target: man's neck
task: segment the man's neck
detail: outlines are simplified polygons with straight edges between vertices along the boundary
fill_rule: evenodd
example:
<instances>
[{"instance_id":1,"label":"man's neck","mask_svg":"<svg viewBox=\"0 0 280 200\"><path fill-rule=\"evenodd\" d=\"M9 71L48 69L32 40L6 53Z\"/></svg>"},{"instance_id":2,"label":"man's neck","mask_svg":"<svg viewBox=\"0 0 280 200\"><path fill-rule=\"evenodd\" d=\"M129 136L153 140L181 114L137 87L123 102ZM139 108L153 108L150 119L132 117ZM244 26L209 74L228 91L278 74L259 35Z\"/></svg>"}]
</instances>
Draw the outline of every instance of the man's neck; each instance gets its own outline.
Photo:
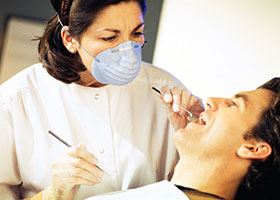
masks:
<instances>
[{"instance_id":1,"label":"man's neck","mask_svg":"<svg viewBox=\"0 0 280 200\"><path fill-rule=\"evenodd\" d=\"M213 161L211 163L208 161L204 163L200 160L196 162L188 163L184 163L181 159L176 166L171 182L176 185L178 185L195 189L222 197L228 200L233 199L244 174L235 173L241 170L229 169L230 165L219 164L219 162Z\"/></svg>"},{"instance_id":2,"label":"man's neck","mask_svg":"<svg viewBox=\"0 0 280 200\"><path fill-rule=\"evenodd\" d=\"M200 191L195 189L182 186L180 186L176 185L176 187L184 193L189 199L194 200L225 200L225 199L219 196L209 193Z\"/></svg>"}]
</instances>

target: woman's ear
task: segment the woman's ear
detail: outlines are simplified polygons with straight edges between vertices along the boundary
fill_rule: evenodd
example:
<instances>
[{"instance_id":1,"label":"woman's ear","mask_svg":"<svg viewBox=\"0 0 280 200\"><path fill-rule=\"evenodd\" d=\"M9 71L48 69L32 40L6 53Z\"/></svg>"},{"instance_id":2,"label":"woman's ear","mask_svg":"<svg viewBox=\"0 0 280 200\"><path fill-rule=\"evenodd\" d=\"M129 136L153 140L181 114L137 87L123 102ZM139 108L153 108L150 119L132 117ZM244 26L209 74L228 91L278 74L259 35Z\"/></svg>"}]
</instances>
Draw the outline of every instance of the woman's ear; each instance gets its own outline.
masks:
<instances>
[{"instance_id":1,"label":"woman's ear","mask_svg":"<svg viewBox=\"0 0 280 200\"><path fill-rule=\"evenodd\" d=\"M258 160L262 160L268 158L272 151L271 146L267 143L266 142L254 141L256 142L243 144L238 148L237 153L237 155L242 158L247 159Z\"/></svg>"},{"instance_id":2,"label":"woman's ear","mask_svg":"<svg viewBox=\"0 0 280 200\"><path fill-rule=\"evenodd\" d=\"M77 49L76 40L70 35L69 31L69 27L67 26L63 26L61 30L61 36L63 43L65 47L69 52L73 54L77 53Z\"/></svg>"}]
</instances>

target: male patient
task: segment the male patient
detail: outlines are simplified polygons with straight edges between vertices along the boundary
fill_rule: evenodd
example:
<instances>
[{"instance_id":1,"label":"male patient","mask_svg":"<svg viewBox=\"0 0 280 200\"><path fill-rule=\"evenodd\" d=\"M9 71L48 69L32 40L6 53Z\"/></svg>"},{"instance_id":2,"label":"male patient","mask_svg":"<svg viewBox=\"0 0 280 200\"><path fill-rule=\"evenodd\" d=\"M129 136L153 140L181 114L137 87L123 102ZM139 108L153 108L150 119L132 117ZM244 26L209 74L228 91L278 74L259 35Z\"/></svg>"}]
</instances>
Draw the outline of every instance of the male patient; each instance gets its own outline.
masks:
<instances>
[{"instance_id":1,"label":"male patient","mask_svg":"<svg viewBox=\"0 0 280 200\"><path fill-rule=\"evenodd\" d=\"M101 199L179 199L224 199L228 200L235 199L272 199L273 195L279 195L278 189L280 178L279 174L280 166L280 77L271 80L253 91L241 92L230 98L208 98L205 104L205 111L200 114L198 122L189 122L185 128L178 129L174 136L174 142L181 158L175 168L173 176L170 182L164 181L153 184L136 189L108 195L104 195L88 198L92 200Z\"/></svg>"}]
</instances>

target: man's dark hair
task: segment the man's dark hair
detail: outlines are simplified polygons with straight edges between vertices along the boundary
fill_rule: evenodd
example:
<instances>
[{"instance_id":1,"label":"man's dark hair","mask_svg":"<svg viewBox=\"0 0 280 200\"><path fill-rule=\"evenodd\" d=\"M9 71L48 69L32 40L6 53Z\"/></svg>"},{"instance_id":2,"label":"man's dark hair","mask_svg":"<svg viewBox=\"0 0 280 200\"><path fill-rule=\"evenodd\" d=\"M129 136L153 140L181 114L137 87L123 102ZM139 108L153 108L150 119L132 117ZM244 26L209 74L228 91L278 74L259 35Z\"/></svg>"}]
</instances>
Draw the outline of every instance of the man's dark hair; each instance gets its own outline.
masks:
<instances>
[{"instance_id":1,"label":"man's dark hair","mask_svg":"<svg viewBox=\"0 0 280 200\"><path fill-rule=\"evenodd\" d=\"M264 84L257 88L262 89L266 89L272 91L274 94L270 105L261 113L258 124L256 125L250 133L245 134L244 138L246 139L253 138L269 143L272 149L271 155L264 161L260 160L253 161L246 176L243 181L238 191L235 199L262 200L269 200L276 199L280 198L280 190L279 186L280 180L280 78L278 77L270 80Z\"/></svg>"},{"instance_id":2,"label":"man's dark hair","mask_svg":"<svg viewBox=\"0 0 280 200\"><path fill-rule=\"evenodd\" d=\"M75 36L79 41L88 28L94 21L99 13L107 6L117 4L121 2L128 2L133 1L138 2L144 16L145 15L146 9L146 0L50 0L57 14L50 19L46 27L43 35L40 39L38 49L40 57L40 60L50 75L57 79L66 83L76 82L80 79L79 72L85 71L86 69L82 62L78 53L74 54L71 53L64 47L61 36L61 30L62 26L61 24L69 26L69 32L71 36Z\"/></svg>"}]
</instances>

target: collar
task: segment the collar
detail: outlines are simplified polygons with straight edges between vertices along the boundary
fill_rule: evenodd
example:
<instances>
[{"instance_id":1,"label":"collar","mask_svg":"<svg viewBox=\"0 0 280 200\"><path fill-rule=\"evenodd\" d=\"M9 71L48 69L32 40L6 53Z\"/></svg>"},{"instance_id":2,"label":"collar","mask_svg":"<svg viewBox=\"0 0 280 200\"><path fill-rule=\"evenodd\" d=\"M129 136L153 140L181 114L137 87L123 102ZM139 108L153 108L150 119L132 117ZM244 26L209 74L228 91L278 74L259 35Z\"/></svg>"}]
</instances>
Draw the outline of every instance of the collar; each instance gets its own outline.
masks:
<instances>
[{"instance_id":1,"label":"collar","mask_svg":"<svg viewBox=\"0 0 280 200\"><path fill-rule=\"evenodd\" d=\"M190 200L225 200L224 198L220 197L220 196L205 192L200 191L195 189L182 186L178 185L175 185L178 189L182 191L186 196L190 198Z\"/></svg>"}]
</instances>

